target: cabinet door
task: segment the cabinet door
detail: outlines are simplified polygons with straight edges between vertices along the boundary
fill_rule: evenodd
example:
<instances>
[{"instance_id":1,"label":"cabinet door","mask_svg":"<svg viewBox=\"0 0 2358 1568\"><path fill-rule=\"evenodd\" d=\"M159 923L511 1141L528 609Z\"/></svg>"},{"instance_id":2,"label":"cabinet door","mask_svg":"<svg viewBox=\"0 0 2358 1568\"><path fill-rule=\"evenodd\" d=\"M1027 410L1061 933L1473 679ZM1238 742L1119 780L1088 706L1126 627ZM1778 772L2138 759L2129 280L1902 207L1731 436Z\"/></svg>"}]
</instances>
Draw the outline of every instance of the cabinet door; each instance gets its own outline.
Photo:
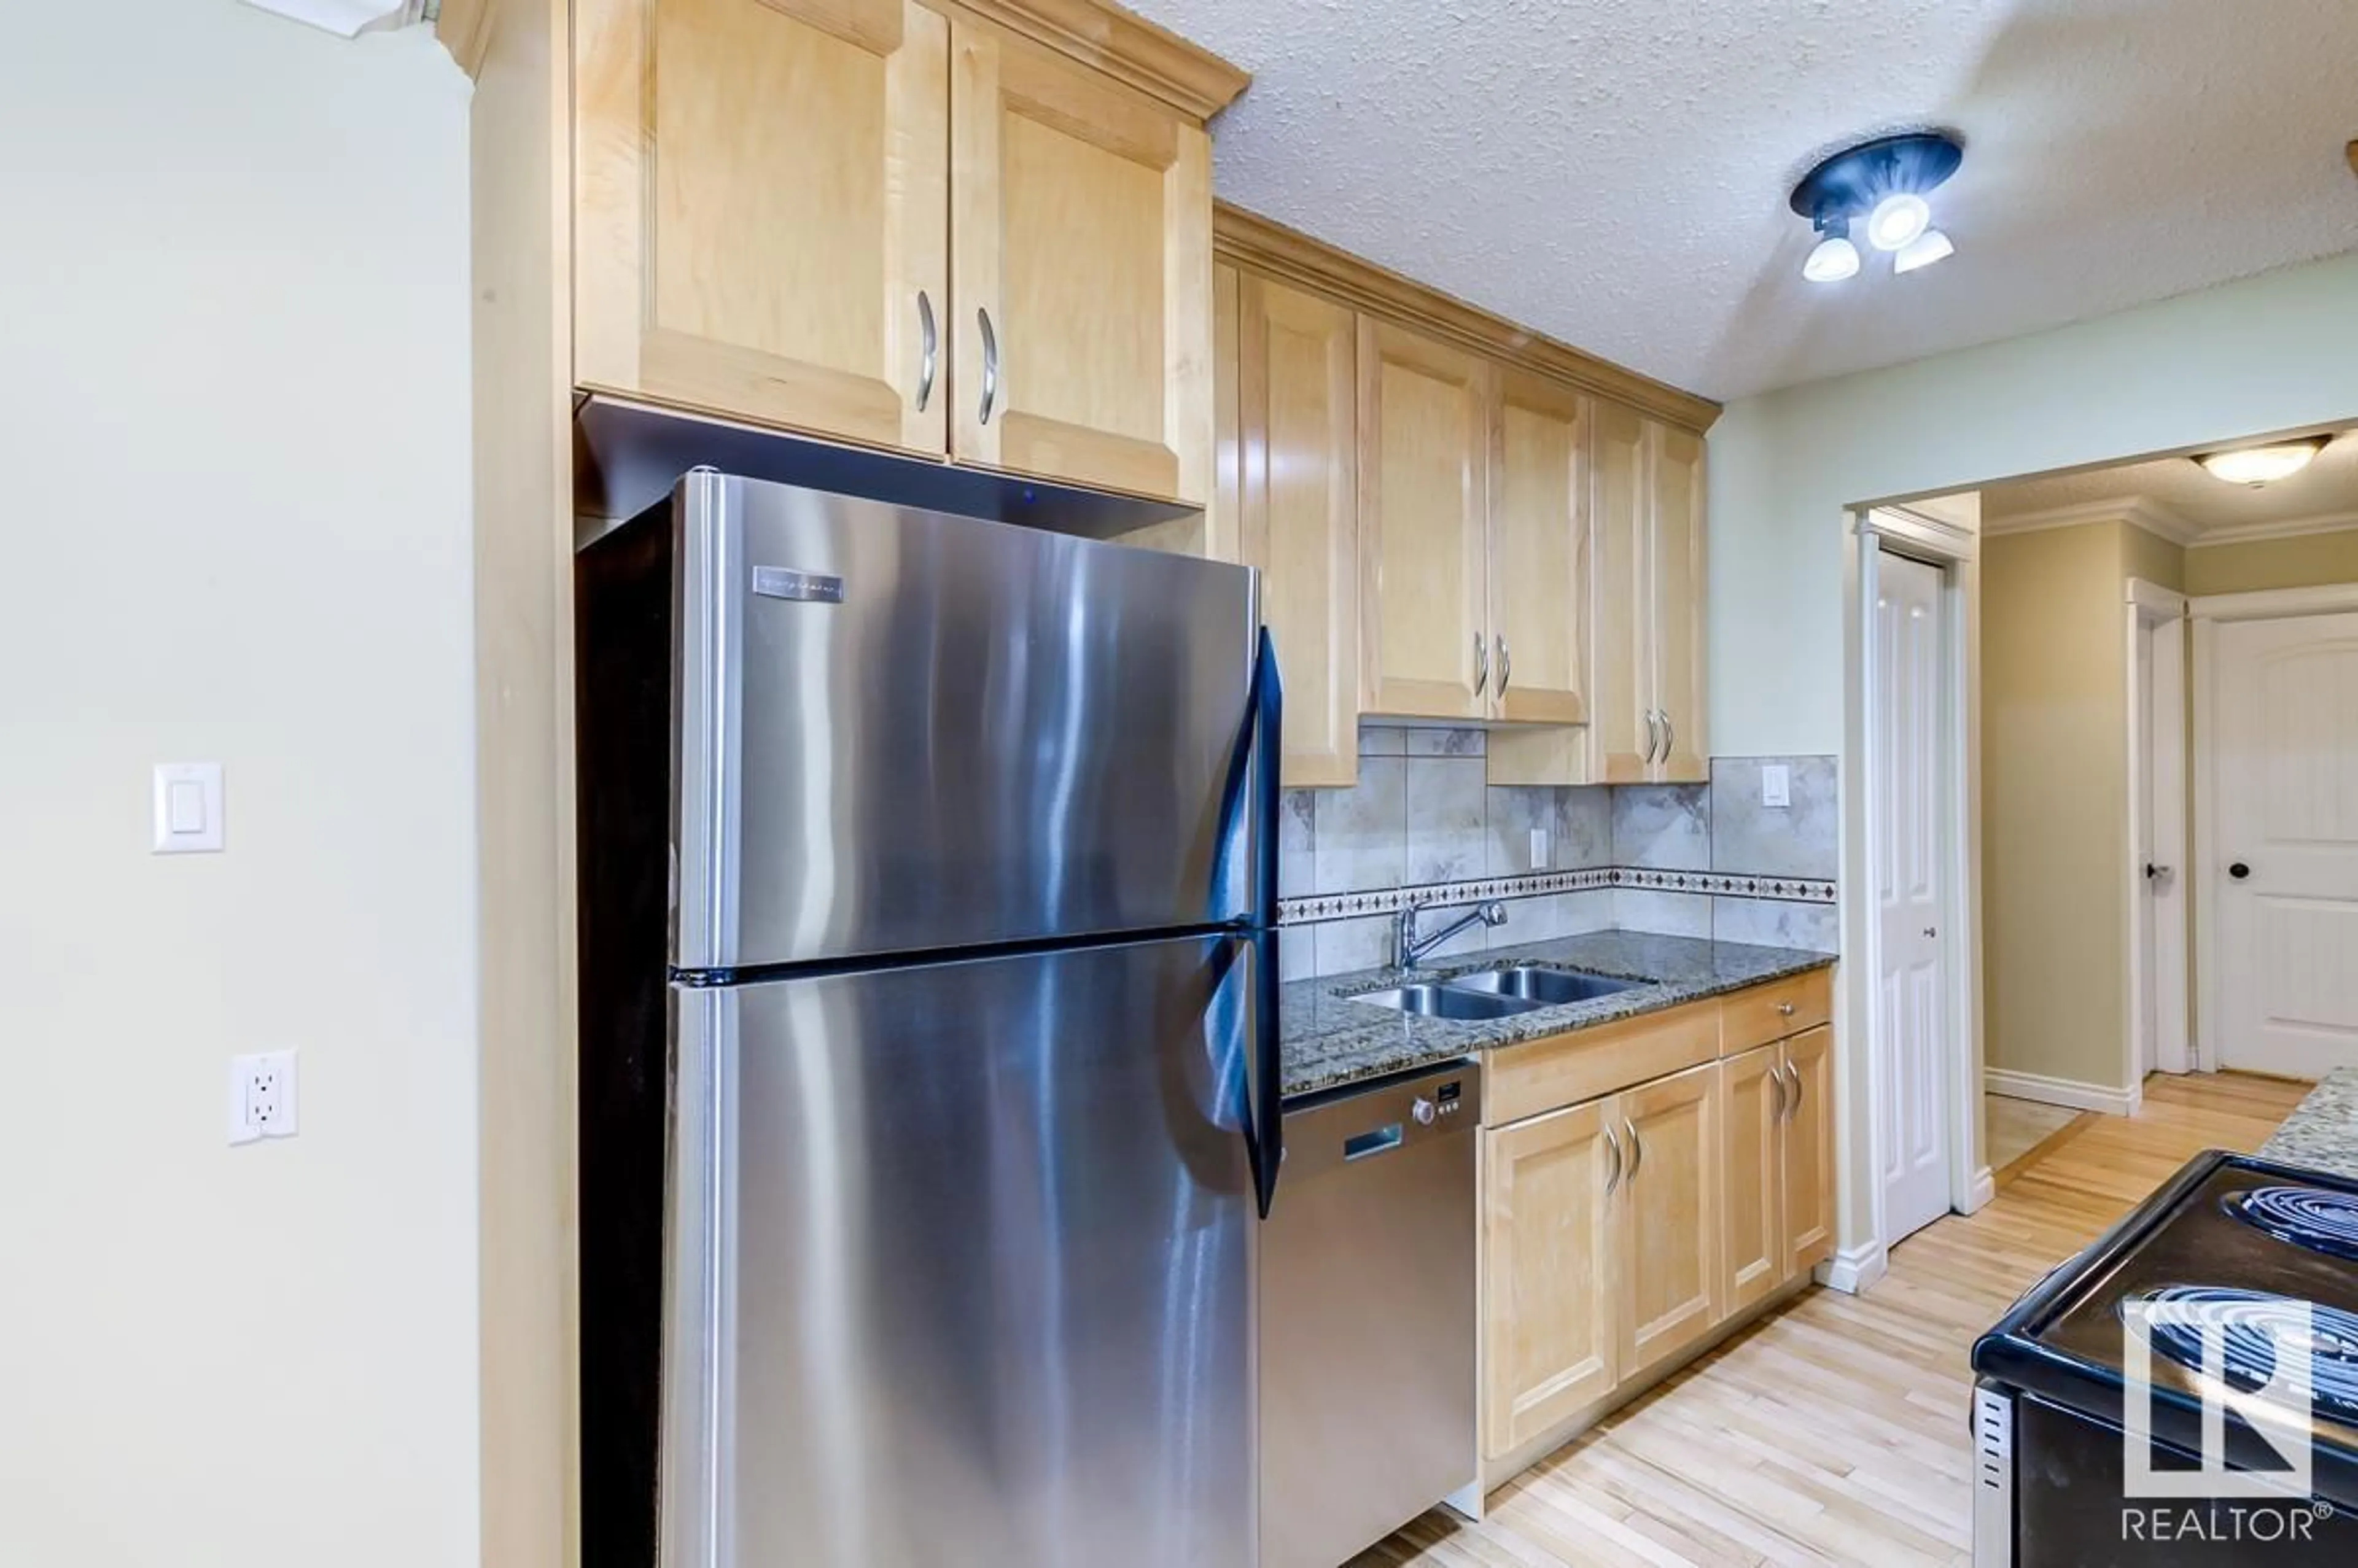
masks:
<instances>
[{"instance_id":1,"label":"cabinet door","mask_svg":"<svg viewBox=\"0 0 2358 1568\"><path fill-rule=\"evenodd\" d=\"M1501 719L1567 726L1585 721L1588 532L1585 458L1586 400L1555 384L1522 373L1495 371L1490 419L1488 601L1492 640L1491 713Z\"/></svg>"},{"instance_id":2,"label":"cabinet door","mask_svg":"<svg viewBox=\"0 0 2358 1568\"><path fill-rule=\"evenodd\" d=\"M1596 1100L1484 1132L1484 1452L1489 1457L1503 1455L1609 1393L1616 1382L1614 1247L1609 1188L1618 1162L1606 1137L1613 1101Z\"/></svg>"},{"instance_id":3,"label":"cabinet door","mask_svg":"<svg viewBox=\"0 0 2358 1568\"><path fill-rule=\"evenodd\" d=\"M957 460L1098 488L1207 505L1213 497L1213 302L1209 138L1202 127L1081 65L975 21L952 27L953 267L956 311L951 449Z\"/></svg>"},{"instance_id":4,"label":"cabinet door","mask_svg":"<svg viewBox=\"0 0 2358 1568\"><path fill-rule=\"evenodd\" d=\"M1646 719L1654 703L1646 424L1639 416L1621 407L1600 404L1595 410L1591 485L1590 556L1593 666L1589 677L1590 783L1613 784L1647 780L1655 742Z\"/></svg>"},{"instance_id":5,"label":"cabinet door","mask_svg":"<svg viewBox=\"0 0 2358 1568\"><path fill-rule=\"evenodd\" d=\"M1785 1274L1787 1279L1809 1270L1833 1255L1834 1186L1831 1028L1819 1026L1784 1043L1788 1086L1794 1091L1784 1125Z\"/></svg>"},{"instance_id":6,"label":"cabinet door","mask_svg":"<svg viewBox=\"0 0 2358 1568\"><path fill-rule=\"evenodd\" d=\"M946 450L949 383L947 23L911 0L580 0L575 9L577 119L576 378L583 386L936 457ZM929 311L936 329L929 357L924 323Z\"/></svg>"},{"instance_id":7,"label":"cabinet door","mask_svg":"<svg viewBox=\"0 0 2358 1568\"><path fill-rule=\"evenodd\" d=\"M1724 1060L1720 1065L1725 1134L1723 1169L1722 1314L1731 1314L1768 1296L1788 1277L1784 1224L1782 1113L1786 1098L1777 1071L1783 1061L1779 1047L1771 1044Z\"/></svg>"},{"instance_id":8,"label":"cabinet door","mask_svg":"<svg viewBox=\"0 0 2358 1568\"><path fill-rule=\"evenodd\" d=\"M1651 579L1656 704L1663 716L1667 751L1651 775L1663 782L1709 782L1709 754L1706 736L1704 443L1693 435L1657 425L1649 431L1651 503Z\"/></svg>"},{"instance_id":9,"label":"cabinet door","mask_svg":"<svg viewBox=\"0 0 2358 1568\"><path fill-rule=\"evenodd\" d=\"M1716 1062L1626 1091L1617 1099L1629 1166L1619 1196L1618 1371L1631 1377L1694 1346L1725 1316L1719 1306L1721 1206L1719 1070Z\"/></svg>"},{"instance_id":10,"label":"cabinet door","mask_svg":"<svg viewBox=\"0 0 2358 1568\"><path fill-rule=\"evenodd\" d=\"M1357 778L1358 607L1357 458L1357 321L1349 308L1248 273L1240 278L1238 314L1242 545L1244 563L1262 569L1262 613L1275 642L1286 697L1282 774L1285 787L1349 786Z\"/></svg>"},{"instance_id":11,"label":"cabinet door","mask_svg":"<svg viewBox=\"0 0 2358 1568\"><path fill-rule=\"evenodd\" d=\"M1359 330L1360 532L1364 708L1389 716L1476 719L1487 716L1490 656L1487 633L1486 364L1477 359L1392 326L1362 318Z\"/></svg>"}]
</instances>

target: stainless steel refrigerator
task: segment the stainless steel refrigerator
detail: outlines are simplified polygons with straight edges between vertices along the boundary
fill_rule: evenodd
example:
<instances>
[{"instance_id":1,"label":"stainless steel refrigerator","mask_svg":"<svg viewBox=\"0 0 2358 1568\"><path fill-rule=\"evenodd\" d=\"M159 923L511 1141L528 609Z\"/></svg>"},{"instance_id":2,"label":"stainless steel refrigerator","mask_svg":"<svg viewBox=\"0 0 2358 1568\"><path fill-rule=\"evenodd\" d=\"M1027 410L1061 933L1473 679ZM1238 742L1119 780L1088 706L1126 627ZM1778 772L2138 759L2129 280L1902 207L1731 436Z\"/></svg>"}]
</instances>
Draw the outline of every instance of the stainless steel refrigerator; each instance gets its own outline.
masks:
<instances>
[{"instance_id":1,"label":"stainless steel refrigerator","mask_svg":"<svg viewBox=\"0 0 2358 1568\"><path fill-rule=\"evenodd\" d=\"M1255 1270L1282 1151L1276 1056L1275 845L1278 691L1248 569L700 471L577 557L581 1000L580 1219L584 1556L590 1568L1249 1568L1257 1557Z\"/></svg>"}]
</instances>

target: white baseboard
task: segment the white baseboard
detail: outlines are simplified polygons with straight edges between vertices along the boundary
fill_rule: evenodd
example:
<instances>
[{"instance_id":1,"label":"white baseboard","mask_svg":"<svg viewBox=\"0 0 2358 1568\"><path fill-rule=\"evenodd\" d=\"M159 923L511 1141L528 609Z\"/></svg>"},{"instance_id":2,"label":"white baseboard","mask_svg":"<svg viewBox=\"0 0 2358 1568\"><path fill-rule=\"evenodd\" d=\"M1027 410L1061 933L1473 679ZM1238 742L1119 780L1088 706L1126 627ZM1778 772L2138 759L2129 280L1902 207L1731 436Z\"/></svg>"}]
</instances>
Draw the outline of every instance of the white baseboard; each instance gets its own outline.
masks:
<instances>
[{"instance_id":1,"label":"white baseboard","mask_svg":"<svg viewBox=\"0 0 2358 1568\"><path fill-rule=\"evenodd\" d=\"M1860 1247L1839 1251L1817 1271L1818 1281L1830 1288L1852 1294L1863 1294L1883 1278L1887 1269L1887 1251L1880 1242L1870 1242Z\"/></svg>"},{"instance_id":2,"label":"white baseboard","mask_svg":"<svg viewBox=\"0 0 2358 1568\"><path fill-rule=\"evenodd\" d=\"M2079 1109L2122 1116L2135 1115L2143 1101L2141 1085L2128 1089L2040 1075L1986 1067L1984 1073L1984 1087L1988 1093Z\"/></svg>"},{"instance_id":3,"label":"white baseboard","mask_svg":"<svg viewBox=\"0 0 2358 1568\"><path fill-rule=\"evenodd\" d=\"M1994 1173L1990 1167L1985 1165L1975 1172L1970 1182L1963 1212L1968 1215L1977 1212L1990 1202L1995 1195Z\"/></svg>"}]
</instances>

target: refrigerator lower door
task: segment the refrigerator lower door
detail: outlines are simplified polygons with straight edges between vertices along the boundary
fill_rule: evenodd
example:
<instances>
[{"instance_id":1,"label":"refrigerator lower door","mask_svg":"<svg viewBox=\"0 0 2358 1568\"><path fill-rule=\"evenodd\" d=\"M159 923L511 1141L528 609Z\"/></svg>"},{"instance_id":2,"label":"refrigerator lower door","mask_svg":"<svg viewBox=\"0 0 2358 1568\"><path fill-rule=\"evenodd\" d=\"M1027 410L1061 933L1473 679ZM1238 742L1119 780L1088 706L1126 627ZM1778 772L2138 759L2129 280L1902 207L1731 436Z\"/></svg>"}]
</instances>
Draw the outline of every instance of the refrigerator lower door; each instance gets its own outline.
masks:
<instances>
[{"instance_id":1,"label":"refrigerator lower door","mask_svg":"<svg viewBox=\"0 0 2358 1568\"><path fill-rule=\"evenodd\" d=\"M1256 1553L1255 1273L1259 1228L1244 1131L1252 1007L1250 942L1203 936L680 990L662 1493L663 1568L1251 1568Z\"/></svg>"},{"instance_id":2,"label":"refrigerator lower door","mask_svg":"<svg viewBox=\"0 0 2358 1568\"><path fill-rule=\"evenodd\" d=\"M1206 925L1244 917L1250 906L1247 817L1229 784L1249 733L1258 579L1246 568L698 471L681 481L671 521L677 535L675 968L715 970Z\"/></svg>"}]
</instances>

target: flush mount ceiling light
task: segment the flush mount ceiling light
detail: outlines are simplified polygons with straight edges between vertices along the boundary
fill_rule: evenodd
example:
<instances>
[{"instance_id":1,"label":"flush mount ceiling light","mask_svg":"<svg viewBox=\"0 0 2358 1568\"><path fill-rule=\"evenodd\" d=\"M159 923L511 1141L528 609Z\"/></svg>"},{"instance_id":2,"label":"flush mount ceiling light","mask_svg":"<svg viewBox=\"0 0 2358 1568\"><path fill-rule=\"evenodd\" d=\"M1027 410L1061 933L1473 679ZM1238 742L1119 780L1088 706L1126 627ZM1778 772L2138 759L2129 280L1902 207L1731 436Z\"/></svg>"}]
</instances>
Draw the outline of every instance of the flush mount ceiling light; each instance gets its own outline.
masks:
<instances>
[{"instance_id":1,"label":"flush mount ceiling light","mask_svg":"<svg viewBox=\"0 0 2358 1568\"><path fill-rule=\"evenodd\" d=\"M1929 193L1949 179L1962 162L1963 146L1950 135L1927 132L1884 136L1831 156L1805 175L1790 194L1791 210L1811 221L1822 238L1804 265L1804 276L1814 282L1842 281L1860 271L1859 252L1849 237L1854 220L1864 220L1866 242L1878 251L1894 254L1896 273L1911 272L1954 254L1953 242L1932 226Z\"/></svg>"},{"instance_id":2,"label":"flush mount ceiling light","mask_svg":"<svg viewBox=\"0 0 2358 1568\"><path fill-rule=\"evenodd\" d=\"M2301 440L2202 455L2196 460L2212 477L2228 483L2257 487L2288 478L2305 469L2326 445L2325 438L2313 438Z\"/></svg>"}]
</instances>

